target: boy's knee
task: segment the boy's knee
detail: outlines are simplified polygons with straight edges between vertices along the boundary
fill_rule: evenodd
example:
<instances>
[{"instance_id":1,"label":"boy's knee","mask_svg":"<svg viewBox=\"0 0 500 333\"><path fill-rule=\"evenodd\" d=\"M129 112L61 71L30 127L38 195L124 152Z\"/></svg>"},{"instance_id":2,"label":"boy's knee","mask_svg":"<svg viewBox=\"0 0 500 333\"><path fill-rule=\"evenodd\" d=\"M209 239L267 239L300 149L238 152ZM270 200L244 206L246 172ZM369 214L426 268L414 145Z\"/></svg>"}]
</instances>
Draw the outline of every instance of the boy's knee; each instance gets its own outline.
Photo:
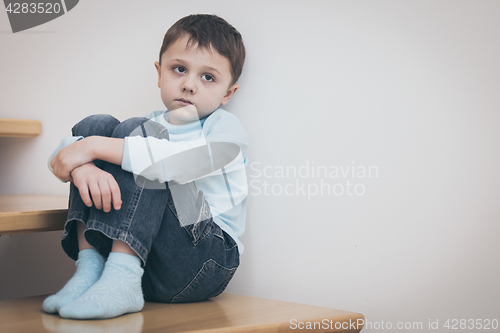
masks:
<instances>
[{"instance_id":1,"label":"boy's knee","mask_svg":"<svg viewBox=\"0 0 500 333\"><path fill-rule=\"evenodd\" d=\"M92 136L105 136L110 137L114 129L120 122L119 120L112 116L107 114L94 114L96 115L91 115L83 119L73 126L72 131L72 136L81 136L85 137Z\"/></svg>"},{"instance_id":2,"label":"boy's knee","mask_svg":"<svg viewBox=\"0 0 500 333\"><path fill-rule=\"evenodd\" d=\"M123 138L127 136L134 135L138 135L142 136L141 125L149 119L142 117L134 117L126 120L122 122L115 127L113 132L111 136L115 138Z\"/></svg>"},{"instance_id":3,"label":"boy's knee","mask_svg":"<svg viewBox=\"0 0 500 333\"><path fill-rule=\"evenodd\" d=\"M112 137L119 138L123 138L129 136L139 136L144 137L151 136L162 139L169 139L168 131L165 127L158 123L148 119L144 117L135 117L126 120L117 125L112 133Z\"/></svg>"}]
</instances>

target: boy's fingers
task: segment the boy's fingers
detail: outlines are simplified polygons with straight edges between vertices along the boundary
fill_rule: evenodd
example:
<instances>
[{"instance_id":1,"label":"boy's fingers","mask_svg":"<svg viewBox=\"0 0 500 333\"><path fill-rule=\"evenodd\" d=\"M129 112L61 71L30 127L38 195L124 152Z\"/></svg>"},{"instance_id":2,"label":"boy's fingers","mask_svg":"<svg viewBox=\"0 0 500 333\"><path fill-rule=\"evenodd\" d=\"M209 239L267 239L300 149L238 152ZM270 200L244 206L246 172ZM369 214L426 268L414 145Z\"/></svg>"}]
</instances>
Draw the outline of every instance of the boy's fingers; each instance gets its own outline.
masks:
<instances>
[{"instance_id":1,"label":"boy's fingers","mask_svg":"<svg viewBox=\"0 0 500 333\"><path fill-rule=\"evenodd\" d=\"M119 186L114 178L109 180L109 185L111 192L113 205L115 210L119 210L121 207L122 202L121 199L121 194Z\"/></svg>"},{"instance_id":2,"label":"boy's fingers","mask_svg":"<svg viewBox=\"0 0 500 333\"><path fill-rule=\"evenodd\" d=\"M106 183L104 186L100 187L101 193L101 198L104 212L109 212L111 209L111 193L109 188Z\"/></svg>"},{"instance_id":3,"label":"boy's fingers","mask_svg":"<svg viewBox=\"0 0 500 333\"><path fill-rule=\"evenodd\" d=\"M93 182L89 184L89 188L94 204L97 209L102 209L101 195L99 187L96 182Z\"/></svg>"},{"instance_id":4,"label":"boy's fingers","mask_svg":"<svg viewBox=\"0 0 500 333\"><path fill-rule=\"evenodd\" d=\"M92 205L92 201L90 198L89 193L89 189L87 186L87 184L80 184L79 190L82 201L84 202L87 207L91 207Z\"/></svg>"}]
</instances>

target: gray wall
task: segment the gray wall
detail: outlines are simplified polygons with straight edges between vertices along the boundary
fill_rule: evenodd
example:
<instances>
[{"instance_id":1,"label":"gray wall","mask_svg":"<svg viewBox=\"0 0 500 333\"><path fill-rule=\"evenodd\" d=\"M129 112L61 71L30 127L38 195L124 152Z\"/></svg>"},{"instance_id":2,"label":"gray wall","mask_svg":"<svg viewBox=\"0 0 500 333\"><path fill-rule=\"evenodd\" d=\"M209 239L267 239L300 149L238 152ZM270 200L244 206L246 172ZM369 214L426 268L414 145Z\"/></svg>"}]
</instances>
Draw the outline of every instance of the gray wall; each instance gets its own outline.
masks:
<instances>
[{"instance_id":1,"label":"gray wall","mask_svg":"<svg viewBox=\"0 0 500 333\"><path fill-rule=\"evenodd\" d=\"M0 12L0 117L38 118L43 124L42 134L34 139L1 138L1 194L20 193L68 194L68 185L59 182L46 167L46 159L77 120L94 113L111 113L121 120L163 109L153 65L166 29L179 18L191 13L215 13L225 18L241 32L249 52L238 92L227 108L240 118L251 138L248 175L251 184L242 265L228 288L228 292L362 312L370 322L422 322L426 332L429 320L492 318L498 315L500 294L499 233L500 157L498 153L500 112L499 107L500 1L395 1L247 1L236 4L232 1L87 1L82 1L65 16L22 33L12 34L5 12ZM0 299L56 292L73 273L75 264L63 254L59 244L60 232L0 237Z\"/></svg>"}]
</instances>

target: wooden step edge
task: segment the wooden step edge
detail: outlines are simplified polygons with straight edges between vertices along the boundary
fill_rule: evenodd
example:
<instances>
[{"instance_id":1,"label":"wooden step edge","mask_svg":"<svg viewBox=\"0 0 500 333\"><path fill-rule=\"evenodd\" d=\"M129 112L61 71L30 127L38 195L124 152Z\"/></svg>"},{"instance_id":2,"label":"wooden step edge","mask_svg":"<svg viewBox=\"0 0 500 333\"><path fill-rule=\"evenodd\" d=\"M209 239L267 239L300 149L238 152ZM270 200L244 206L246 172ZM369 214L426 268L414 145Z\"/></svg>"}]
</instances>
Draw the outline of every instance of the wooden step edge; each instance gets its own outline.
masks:
<instances>
[{"instance_id":1,"label":"wooden step edge","mask_svg":"<svg viewBox=\"0 0 500 333\"><path fill-rule=\"evenodd\" d=\"M17 213L19 212L9 213L0 213L0 235L23 233L41 232L63 230L67 215L67 209L63 210L57 210L43 211L27 212Z\"/></svg>"},{"instance_id":2,"label":"wooden step edge","mask_svg":"<svg viewBox=\"0 0 500 333\"><path fill-rule=\"evenodd\" d=\"M68 198L63 196L37 195L33 194L17 194L13 195L0 195L0 235L23 233L51 231L62 230L66 221L67 213Z\"/></svg>"},{"instance_id":3,"label":"wooden step edge","mask_svg":"<svg viewBox=\"0 0 500 333\"><path fill-rule=\"evenodd\" d=\"M38 136L41 132L41 124L39 120L22 119L0 118L0 137L23 137L32 138Z\"/></svg>"},{"instance_id":4,"label":"wooden step edge","mask_svg":"<svg viewBox=\"0 0 500 333\"><path fill-rule=\"evenodd\" d=\"M365 317L359 313L315 306L266 299L232 294L223 293L218 296L207 301L190 303L168 303L146 302L144 308L141 312L130 314L107 320L70 320L61 318L56 314L45 314L42 310L43 300L49 295L44 295L0 301L0 332L10 332L14 331L21 332L78 332L135 332L150 333L154 332L213 333L254 333L317 332L356 333L362 330L365 322Z\"/></svg>"}]
</instances>

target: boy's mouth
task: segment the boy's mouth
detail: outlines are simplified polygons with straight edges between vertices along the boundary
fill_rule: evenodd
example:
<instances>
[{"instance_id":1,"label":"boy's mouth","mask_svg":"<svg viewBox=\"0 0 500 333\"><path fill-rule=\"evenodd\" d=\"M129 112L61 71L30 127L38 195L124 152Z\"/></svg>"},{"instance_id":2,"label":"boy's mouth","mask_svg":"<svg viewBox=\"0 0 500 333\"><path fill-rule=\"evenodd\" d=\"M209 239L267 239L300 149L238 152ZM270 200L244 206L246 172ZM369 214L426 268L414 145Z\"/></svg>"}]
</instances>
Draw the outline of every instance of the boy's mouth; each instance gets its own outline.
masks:
<instances>
[{"instance_id":1,"label":"boy's mouth","mask_svg":"<svg viewBox=\"0 0 500 333\"><path fill-rule=\"evenodd\" d=\"M181 103L181 104L188 105L193 105L195 104L190 101L185 99L177 99L174 101L177 101Z\"/></svg>"}]
</instances>

